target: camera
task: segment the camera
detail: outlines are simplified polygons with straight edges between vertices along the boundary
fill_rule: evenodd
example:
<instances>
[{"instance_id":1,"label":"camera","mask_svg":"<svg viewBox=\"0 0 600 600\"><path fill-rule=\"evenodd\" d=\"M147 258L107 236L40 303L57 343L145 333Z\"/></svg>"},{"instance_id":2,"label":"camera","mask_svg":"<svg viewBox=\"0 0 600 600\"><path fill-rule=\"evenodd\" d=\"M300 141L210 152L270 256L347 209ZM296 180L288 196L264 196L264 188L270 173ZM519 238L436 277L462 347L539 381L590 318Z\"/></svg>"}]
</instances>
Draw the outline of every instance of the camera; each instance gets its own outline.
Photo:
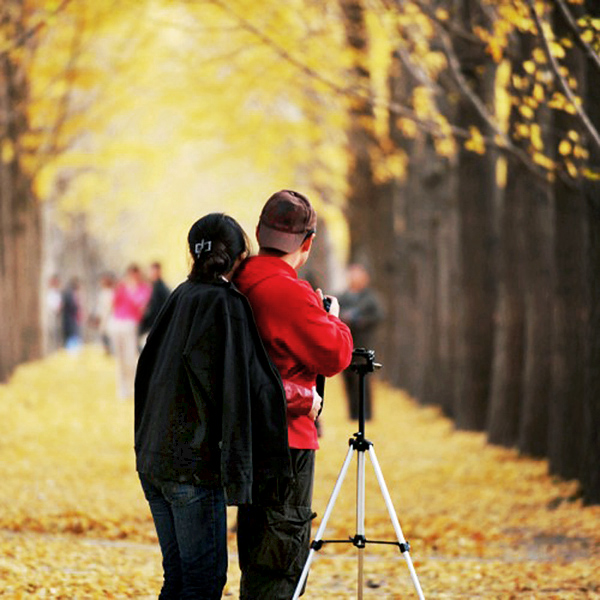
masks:
<instances>
[{"instance_id":1,"label":"camera","mask_svg":"<svg viewBox=\"0 0 600 600\"><path fill-rule=\"evenodd\" d=\"M323 306L326 312L329 312L331 307L332 301L333 300L329 297L324 297L323 300Z\"/></svg>"}]
</instances>

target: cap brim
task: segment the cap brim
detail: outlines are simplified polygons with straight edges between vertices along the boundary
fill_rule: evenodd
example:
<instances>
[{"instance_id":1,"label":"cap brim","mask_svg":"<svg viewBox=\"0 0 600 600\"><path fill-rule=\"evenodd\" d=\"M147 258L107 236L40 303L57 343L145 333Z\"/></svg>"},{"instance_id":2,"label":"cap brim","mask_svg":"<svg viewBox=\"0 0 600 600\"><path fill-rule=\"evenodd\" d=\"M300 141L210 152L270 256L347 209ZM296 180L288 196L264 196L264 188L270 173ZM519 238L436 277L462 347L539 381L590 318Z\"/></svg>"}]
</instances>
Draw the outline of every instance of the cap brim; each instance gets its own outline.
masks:
<instances>
[{"instance_id":1,"label":"cap brim","mask_svg":"<svg viewBox=\"0 0 600 600\"><path fill-rule=\"evenodd\" d=\"M263 224L260 224L258 229L257 236L259 244L261 248L270 248L289 253L293 252L300 247L305 238L306 233L292 233L280 231Z\"/></svg>"}]
</instances>

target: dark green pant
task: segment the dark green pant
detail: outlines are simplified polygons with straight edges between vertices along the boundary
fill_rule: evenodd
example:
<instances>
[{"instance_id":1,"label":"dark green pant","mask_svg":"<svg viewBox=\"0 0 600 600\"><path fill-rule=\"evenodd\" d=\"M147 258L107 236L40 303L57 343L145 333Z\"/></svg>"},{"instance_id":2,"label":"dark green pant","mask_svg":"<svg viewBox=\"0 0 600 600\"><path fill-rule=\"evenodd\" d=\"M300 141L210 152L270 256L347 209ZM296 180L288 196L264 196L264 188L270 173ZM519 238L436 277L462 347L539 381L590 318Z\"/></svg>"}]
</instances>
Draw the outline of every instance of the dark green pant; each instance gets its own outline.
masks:
<instances>
[{"instance_id":1,"label":"dark green pant","mask_svg":"<svg viewBox=\"0 0 600 600\"><path fill-rule=\"evenodd\" d=\"M290 600L292 596L308 555L313 514L311 506L313 489L315 450L301 450L291 449L294 478L286 482L273 482L256 491L255 504L240 507L238 511L238 540L239 562L241 571L240 600Z\"/></svg>"}]
</instances>

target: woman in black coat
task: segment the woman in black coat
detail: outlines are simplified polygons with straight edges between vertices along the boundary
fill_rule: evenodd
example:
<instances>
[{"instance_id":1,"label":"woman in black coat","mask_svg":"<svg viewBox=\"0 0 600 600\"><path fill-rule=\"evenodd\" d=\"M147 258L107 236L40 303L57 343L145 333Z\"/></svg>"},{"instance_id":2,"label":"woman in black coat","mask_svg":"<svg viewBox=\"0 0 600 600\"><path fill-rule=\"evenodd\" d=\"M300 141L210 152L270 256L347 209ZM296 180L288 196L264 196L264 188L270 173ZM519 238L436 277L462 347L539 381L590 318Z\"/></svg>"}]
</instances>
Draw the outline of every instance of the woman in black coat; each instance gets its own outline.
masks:
<instances>
[{"instance_id":1,"label":"woman in black coat","mask_svg":"<svg viewBox=\"0 0 600 600\"><path fill-rule=\"evenodd\" d=\"M164 582L159 598L221 598L226 579L227 561L226 536L226 505L251 504L254 484L291 476L286 423L286 401L281 382L260 341L248 302L230 281L232 274L248 252L248 238L235 219L220 213L212 213L195 222L187 236L193 264L187 280L176 288L165 304L151 330L138 363L135 386L135 446L137 471L154 520L163 556Z\"/></svg>"}]
</instances>

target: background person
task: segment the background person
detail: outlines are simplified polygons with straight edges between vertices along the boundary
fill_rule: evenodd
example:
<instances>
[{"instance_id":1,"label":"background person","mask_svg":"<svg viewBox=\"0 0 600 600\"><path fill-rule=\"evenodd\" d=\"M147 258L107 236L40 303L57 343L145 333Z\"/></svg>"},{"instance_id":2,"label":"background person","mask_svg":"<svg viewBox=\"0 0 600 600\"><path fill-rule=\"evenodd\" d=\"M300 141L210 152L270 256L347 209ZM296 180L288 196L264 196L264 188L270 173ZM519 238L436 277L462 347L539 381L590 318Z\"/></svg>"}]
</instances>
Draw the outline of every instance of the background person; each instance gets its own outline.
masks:
<instances>
[{"instance_id":1,"label":"background person","mask_svg":"<svg viewBox=\"0 0 600 600\"><path fill-rule=\"evenodd\" d=\"M385 316L382 304L376 293L370 286L370 275L364 266L360 264L351 264L347 271L347 290L339 296L340 310L340 318L350 327L355 347L373 349L377 327ZM343 372L348 405L349 419L358 420L359 400L358 374L349 368ZM373 407L371 377L366 377L365 382L365 420L371 420L373 413Z\"/></svg>"},{"instance_id":2,"label":"background person","mask_svg":"<svg viewBox=\"0 0 600 600\"><path fill-rule=\"evenodd\" d=\"M151 293L151 288L144 280L137 264L131 264L126 271L125 277L117 284L114 294L113 302L112 337L112 345L117 364L117 392L120 399L133 398L133 390L136 366L139 353L139 343L138 328Z\"/></svg>"},{"instance_id":3,"label":"background person","mask_svg":"<svg viewBox=\"0 0 600 600\"><path fill-rule=\"evenodd\" d=\"M63 342L66 349L75 352L80 349L82 343L81 330L82 313L80 283L78 277L72 277L62 293L62 309L61 313L62 319L62 328Z\"/></svg>"},{"instance_id":4,"label":"background person","mask_svg":"<svg viewBox=\"0 0 600 600\"><path fill-rule=\"evenodd\" d=\"M226 537L226 504L241 504L253 501L253 486L272 481L275 486L280 479L291 475L286 426L286 404L281 382L260 341L248 302L228 280L248 250L247 239L241 227L230 217L217 213L202 218L192 226L188 238L193 264L188 280L175 289L151 330L139 360L135 389L135 445L137 470L153 516L163 557L164 581L160 598L219 599L226 581L227 558Z\"/></svg>"},{"instance_id":5,"label":"background person","mask_svg":"<svg viewBox=\"0 0 600 600\"><path fill-rule=\"evenodd\" d=\"M98 294L97 301L95 319L96 324L102 345L107 355L113 354L111 342L114 298L115 290L115 278L112 273L106 272L101 275L100 280L100 290Z\"/></svg>"},{"instance_id":6,"label":"background person","mask_svg":"<svg viewBox=\"0 0 600 600\"><path fill-rule=\"evenodd\" d=\"M170 290L163 280L162 275L162 265L158 262L153 262L150 267L149 279L152 286L150 298L139 326L139 334L142 336L148 333L163 306L170 294Z\"/></svg>"},{"instance_id":7,"label":"background person","mask_svg":"<svg viewBox=\"0 0 600 600\"><path fill-rule=\"evenodd\" d=\"M50 353L59 349L62 345L63 336L62 331L62 314L63 302L61 288L61 280L58 274L53 274L49 279L45 298L46 320L46 352Z\"/></svg>"},{"instance_id":8,"label":"background person","mask_svg":"<svg viewBox=\"0 0 600 600\"><path fill-rule=\"evenodd\" d=\"M329 315L323 308L323 296L313 290L307 282L298 279L297 271L308 259L316 231L317 215L306 197L294 191L283 190L270 197L263 208L257 229L260 255L246 259L235 274L235 282L250 302L263 343L284 381L312 391L318 373L329 377L343 370L350 363L352 352L352 338L348 327L336 317L340 307L334 297ZM287 427L294 477L287 485L265 486L259 489L255 503L251 506L240 507L238 514L238 547L241 572L240 595L241 600L289 600L292 596L308 555L311 525L315 451L319 447L314 419L317 413L309 404L300 409L293 397L288 394ZM316 407L320 406L320 398L314 397Z\"/></svg>"}]
</instances>

